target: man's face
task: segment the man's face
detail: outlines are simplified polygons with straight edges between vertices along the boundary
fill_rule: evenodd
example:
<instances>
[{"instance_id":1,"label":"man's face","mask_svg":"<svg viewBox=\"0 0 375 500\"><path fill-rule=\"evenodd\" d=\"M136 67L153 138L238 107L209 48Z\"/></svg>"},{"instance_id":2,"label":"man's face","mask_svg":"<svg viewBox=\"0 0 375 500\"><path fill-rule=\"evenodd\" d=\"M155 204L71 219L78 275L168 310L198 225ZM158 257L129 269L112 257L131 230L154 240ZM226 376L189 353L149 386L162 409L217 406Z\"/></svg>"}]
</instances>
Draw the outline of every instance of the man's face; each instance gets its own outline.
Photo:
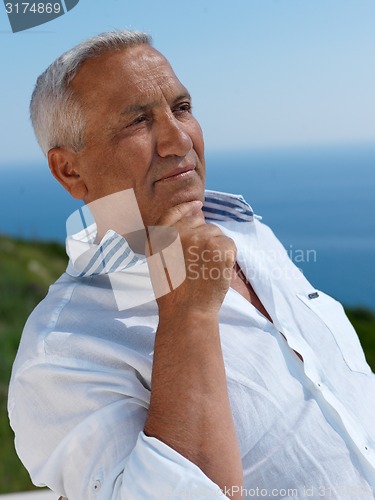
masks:
<instances>
[{"instance_id":1,"label":"man's face","mask_svg":"<svg viewBox=\"0 0 375 500\"><path fill-rule=\"evenodd\" d=\"M118 191L133 187L145 226L153 225L167 209L185 201L199 200L203 201L205 176L204 146L201 128L191 112L191 99L186 89L177 78L166 59L154 49L146 44L115 52L110 52L86 61L71 83L73 90L84 110L87 125L85 129L85 147L76 155L79 175L85 184L87 193L83 201L87 203Z\"/></svg>"}]
</instances>

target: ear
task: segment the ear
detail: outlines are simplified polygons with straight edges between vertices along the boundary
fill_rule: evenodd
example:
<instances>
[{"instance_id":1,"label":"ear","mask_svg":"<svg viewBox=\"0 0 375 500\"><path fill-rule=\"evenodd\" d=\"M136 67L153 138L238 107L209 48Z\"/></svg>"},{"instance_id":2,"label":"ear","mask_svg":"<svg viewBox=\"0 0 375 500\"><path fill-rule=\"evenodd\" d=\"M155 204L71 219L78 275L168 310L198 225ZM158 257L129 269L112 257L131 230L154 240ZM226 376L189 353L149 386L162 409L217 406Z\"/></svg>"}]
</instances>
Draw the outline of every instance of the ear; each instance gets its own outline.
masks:
<instances>
[{"instance_id":1,"label":"ear","mask_svg":"<svg viewBox=\"0 0 375 500\"><path fill-rule=\"evenodd\" d=\"M48 151L48 161L51 172L53 175L72 196L77 199L83 199L87 193L87 188L85 183L79 173L79 169L77 155L74 151L63 149L65 148L56 147Z\"/></svg>"}]
</instances>

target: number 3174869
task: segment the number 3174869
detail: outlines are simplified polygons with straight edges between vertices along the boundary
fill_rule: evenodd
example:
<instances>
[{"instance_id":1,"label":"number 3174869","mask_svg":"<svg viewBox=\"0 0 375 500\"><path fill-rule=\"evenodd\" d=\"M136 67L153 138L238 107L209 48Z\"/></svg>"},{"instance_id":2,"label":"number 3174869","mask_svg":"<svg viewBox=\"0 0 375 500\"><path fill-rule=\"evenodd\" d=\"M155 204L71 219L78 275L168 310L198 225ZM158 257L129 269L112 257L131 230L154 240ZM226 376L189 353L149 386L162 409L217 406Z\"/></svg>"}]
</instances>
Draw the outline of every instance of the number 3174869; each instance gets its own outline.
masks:
<instances>
[{"instance_id":1,"label":"number 3174869","mask_svg":"<svg viewBox=\"0 0 375 500\"><path fill-rule=\"evenodd\" d=\"M29 13L36 14L49 14L53 13L56 14L60 13L61 7L61 3L28 3L24 2L20 3L6 3L5 7L8 14L25 14Z\"/></svg>"}]
</instances>

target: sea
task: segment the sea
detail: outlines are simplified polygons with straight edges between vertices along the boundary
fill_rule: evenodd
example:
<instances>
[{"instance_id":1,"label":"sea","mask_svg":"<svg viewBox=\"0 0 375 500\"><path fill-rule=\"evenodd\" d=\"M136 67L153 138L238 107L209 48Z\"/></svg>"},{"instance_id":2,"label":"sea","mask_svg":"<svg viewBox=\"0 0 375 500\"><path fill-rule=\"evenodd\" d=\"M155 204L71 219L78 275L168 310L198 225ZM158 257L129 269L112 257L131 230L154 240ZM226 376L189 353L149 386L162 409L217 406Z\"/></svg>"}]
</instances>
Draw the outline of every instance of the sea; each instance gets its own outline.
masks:
<instances>
[{"instance_id":1,"label":"sea","mask_svg":"<svg viewBox=\"0 0 375 500\"><path fill-rule=\"evenodd\" d=\"M345 305L357 307L366 307L375 311L375 144L351 145L266 149L257 149L245 151L208 152L206 156L207 164L207 188L227 192L242 194L265 224L271 227L284 246L290 257L310 281L314 287L331 295ZM41 162L37 164L0 165L0 233L30 240L43 240L64 242L66 233L65 222L69 215L81 206L81 202L72 199L52 177L46 163Z\"/></svg>"}]
</instances>

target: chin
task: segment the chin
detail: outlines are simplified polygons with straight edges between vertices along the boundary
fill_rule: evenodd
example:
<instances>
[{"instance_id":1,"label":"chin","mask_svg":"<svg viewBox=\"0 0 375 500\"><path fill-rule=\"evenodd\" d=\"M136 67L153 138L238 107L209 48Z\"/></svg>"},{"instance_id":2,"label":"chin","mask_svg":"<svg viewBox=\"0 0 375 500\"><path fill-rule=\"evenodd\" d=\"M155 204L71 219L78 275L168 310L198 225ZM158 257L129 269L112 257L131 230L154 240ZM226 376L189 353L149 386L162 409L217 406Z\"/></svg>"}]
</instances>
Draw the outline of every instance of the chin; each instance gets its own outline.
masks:
<instances>
[{"instance_id":1,"label":"chin","mask_svg":"<svg viewBox=\"0 0 375 500\"><path fill-rule=\"evenodd\" d=\"M170 187L172 188L163 190L163 193L158 193L159 195L149 202L142 215L146 226L152 226L158 221L163 214L173 207L186 202L197 200L204 202L204 184L201 179L200 182L196 182L180 186L176 190L176 186ZM150 207L153 207L152 211L149 211Z\"/></svg>"},{"instance_id":2,"label":"chin","mask_svg":"<svg viewBox=\"0 0 375 500\"><path fill-rule=\"evenodd\" d=\"M179 204L191 201L197 200L204 201L204 187L200 186L195 186L193 187L189 187L178 191L172 194L168 202L168 206L175 206Z\"/></svg>"}]
</instances>

